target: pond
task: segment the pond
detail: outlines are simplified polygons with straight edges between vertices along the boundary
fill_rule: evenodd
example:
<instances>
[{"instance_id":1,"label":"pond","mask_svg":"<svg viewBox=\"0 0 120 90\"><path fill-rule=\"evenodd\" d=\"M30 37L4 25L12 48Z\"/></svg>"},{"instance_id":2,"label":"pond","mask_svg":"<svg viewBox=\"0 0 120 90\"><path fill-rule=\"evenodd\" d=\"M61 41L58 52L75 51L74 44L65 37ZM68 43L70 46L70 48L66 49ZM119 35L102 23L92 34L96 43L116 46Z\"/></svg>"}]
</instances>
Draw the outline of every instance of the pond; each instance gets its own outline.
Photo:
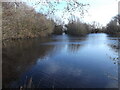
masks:
<instances>
[{"instance_id":1,"label":"pond","mask_svg":"<svg viewBox=\"0 0 120 90\"><path fill-rule=\"evenodd\" d=\"M22 40L11 41L7 41L3 43L3 68L2 66L3 74L3 88L18 88L21 86L25 87L42 88L118 88L118 38L116 37L112 37L106 34L102 33L97 33L99 34L90 34L85 37L76 37L65 35L56 35L49 38L34 39Z\"/></svg>"}]
</instances>

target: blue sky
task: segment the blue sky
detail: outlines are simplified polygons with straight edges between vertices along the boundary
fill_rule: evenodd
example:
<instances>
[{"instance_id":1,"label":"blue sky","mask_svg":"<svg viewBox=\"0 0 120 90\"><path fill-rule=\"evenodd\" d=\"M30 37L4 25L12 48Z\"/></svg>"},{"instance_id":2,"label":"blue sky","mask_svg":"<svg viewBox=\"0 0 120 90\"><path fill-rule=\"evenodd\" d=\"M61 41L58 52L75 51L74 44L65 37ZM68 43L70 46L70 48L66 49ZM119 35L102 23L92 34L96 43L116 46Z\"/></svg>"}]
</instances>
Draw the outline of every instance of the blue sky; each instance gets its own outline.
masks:
<instances>
[{"instance_id":1,"label":"blue sky","mask_svg":"<svg viewBox=\"0 0 120 90\"><path fill-rule=\"evenodd\" d=\"M85 3L89 3L91 5L85 8L88 10L88 13L85 14L84 18L80 19L83 21L89 23L93 23L91 22L95 21L99 23L104 26L112 19L112 17L118 14L118 1L120 0L76 0L78 1L85 4ZM56 14L56 18L61 19L59 20L64 20L66 24L68 21L62 18L61 15L63 12L63 7L67 6L66 5L65 0L59 0L60 2L59 6L57 6L57 10L58 8L59 10L60 11L56 12L55 16ZM44 4L39 5L41 4L37 5L36 4L35 8L37 11L41 10L40 7L42 7L44 5L45 5L45 4ZM39 1L41 2L41 3L45 1L46 0L29 0L29 1L33 3L33 4ZM80 18L81 18L79 14L80 13L76 11L75 13L74 11L74 15ZM44 10L48 10L47 9L49 10L49 6L48 8L47 3L46 6L45 6L44 6ZM66 13L64 16L64 17L68 18L69 16L70 15ZM28 4L28 0L25 0L23 1L27 1ZM30 2L29 5L32 5Z\"/></svg>"}]
</instances>

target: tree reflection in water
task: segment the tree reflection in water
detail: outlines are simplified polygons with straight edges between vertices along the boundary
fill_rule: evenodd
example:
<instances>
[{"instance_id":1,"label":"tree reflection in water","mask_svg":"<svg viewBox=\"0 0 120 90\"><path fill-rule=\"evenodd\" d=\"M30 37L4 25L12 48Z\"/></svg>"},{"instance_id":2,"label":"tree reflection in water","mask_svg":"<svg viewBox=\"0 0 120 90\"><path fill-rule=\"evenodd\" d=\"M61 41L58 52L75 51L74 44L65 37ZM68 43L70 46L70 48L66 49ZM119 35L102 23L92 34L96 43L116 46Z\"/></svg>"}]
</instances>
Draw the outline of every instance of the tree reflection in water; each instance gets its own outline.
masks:
<instances>
[{"instance_id":1,"label":"tree reflection in water","mask_svg":"<svg viewBox=\"0 0 120 90\"><path fill-rule=\"evenodd\" d=\"M76 53L78 50L79 52L79 50L83 45L82 41L83 43L85 41L87 37L73 37L71 38L70 36L68 41L72 43L68 44L68 50L71 52Z\"/></svg>"},{"instance_id":2,"label":"tree reflection in water","mask_svg":"<svg viewBox=\"0 0 120 90\"><path fill-rule=\"evenodd\" d=\"M112 43L116 45L118 45L112 41L114 40L110 40L106 34L89 34L88 36L83 38L81 37L70 37L66 35L60 35L53 37L49 39L44 39L40 40L36 39L30 40L26 40L10 41L3 43L3 87L6 88L10 86L11 87L18 87L23 86L27 75L27 80L30 79L29 81L31 82L33 78L33 83L35 87L50 88L54 85L54 87L72 87L72 88L76 87L80 88L89 87L87 88L93 87L100 88L100 87L104 88L109 87L114 88L112 87L117 87L117 82L116 77L118 73L116 71L118 67L113 62L108 56L115 57L117 52L113 51L111 47Z\"/></svg>"},{"instance_id":3,"label":"tree reflection in water","mask_svg":"<svg viewBox=\"0 0 120 90\"><path fill-rule=\"evenodd\" d=\"M14 81L18 79L20 75L33 65L35 64L38 58L44 58L44 56L48 55L48 51L49 52L55 47L52 45L48 45L50 46L44 45L40 45L41 42L46 42L46 41L48 42L52 40L48 39L44 39L40 40L36 39L34 41L34 39L32 40L23 40L11 41L7 41L3 43L2 56L3 58L2 63L3 61L2 68L3 84L3 88L5 87L9 87L8 83L12 81Z\"/></svg>"}]
</instances>

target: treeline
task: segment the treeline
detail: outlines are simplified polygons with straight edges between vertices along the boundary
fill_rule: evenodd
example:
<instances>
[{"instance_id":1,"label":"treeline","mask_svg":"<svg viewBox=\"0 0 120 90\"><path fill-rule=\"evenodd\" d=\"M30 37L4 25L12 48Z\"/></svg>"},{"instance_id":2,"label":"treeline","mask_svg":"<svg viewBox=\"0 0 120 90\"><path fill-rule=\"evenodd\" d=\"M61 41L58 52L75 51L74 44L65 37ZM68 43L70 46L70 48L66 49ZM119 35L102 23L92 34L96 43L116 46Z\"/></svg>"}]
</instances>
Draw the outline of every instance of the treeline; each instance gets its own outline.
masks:
<instances>
[{"instance_id":1,"label":"treeline","mask_svg":"<svg viewBox=\"0 0 120 90\"><path fill-rule=\"evenodd\" d=\"M109 23L108 23L106 27L105 32L109 34L116 35L120 36L120 15L115 16Z\"/></svg>"},{"instance_id":2,"label":"treeline","mask_svg":"<svg viewBox=\"0 0 120 90\"><path fill-rule=\"evenodd\" d=\"M84 23L82 22L78 19L77 21L73 21L71 22L66 25L67 29L67 33L71 35L78 36L83 36L90 33L103 33L104 31L104 29L99 27L96 26L98 25Z\"/></svg>"},{"instance_id":3,"label":"treeline","mask_svg":"<svg viewBox=\"0 0 120 90\"><path fill-rule=\"evenodd\" d=\"M49 19L44 15L40 13L36 12L34 8L27 5L25 4L27 3L17 2L3 2L2 5L3 12L2 17L3 15L2 26L2 38L3 40L10 39L14 39L31 38L40 37L44 37L48 36L52 34L61 34L65 31L67 34L72 35L80 36L85 35L94 31L92 27L92 26L88 25L90 24L83 23L80 21L79 20L70 22L66 25L65 26L61 25L57 25L52 19ZM65 29L66 27L66 31Z\"/></svg>"},{"instance_id":4,"label":"treeline","mask_svg":"<svg viewBox=\"0 0 120 90\"><path fill-rule=\"evenodd\" d=\"M69 25L66 25L67 29L67 33L70 35L79 36L87 35L85 34L89 33L89 26L87 24L83 23L82 23L78 20L76 21L74 21L67 24Z\"/></svg>"},{"instance_id":5,"label":"treeline","mask_svg":"<svg viewBox=\"0 0 120 90\"><path fill-rule=\"evenodd\" d=\"M27 38L44 37L54 34L62 34L64 32L70 35L81 36L83 36L89 33L105 33L117 35L120 35L120 15L115 16L107 25L106 27L100 28L99 26L95 26L98 24L94 24L92 25L81 22L78 18L78 20L76 20L68 21L70 22L66 25L58 25L51 19L49 19L44 15L35 11L34 8L27 5L25 4L27 3L17 2L3 2L2 5L3 12L2 17L3 17L2 24L2 34L3 40L10 39L16 39Z\"/></svg>"},{"instance_id":6,"label":"treeline","mask_svg":"<svg viewBox=\"0 0 120 90\"><path fill-rule=\"evenodd\" d=\"M51 32L52 34L55 26L55 22L54 24L53 20L48 19L43 15L39 13L36 12L33 8L29 6L24 3L20 2L4 2L2 3L3 11L3 15L2 13L3 18L2 23L3 25L2 30L3 40L8 39L25 38L43 37L46 36L51 35Z\"/></svg>"},{"instance_id":7,"label":"treeline","mask_svg":"<svg viewBox=\"0 0 120 90\"><path fill-rule=\"evenodd\" d=\"M120 15L116 15L118 16L113 17L111 21L104 27L103 27L99 25L98 26L96 22L93 23L95 24L90 24L82 23L81 21L77 20L78 21L73 21L69 23L66 25L67 29L67 33L71 35L80 36L85 35L89 33L105 33L110 34L114 36L120 36Z\"/></svg>"}]
</instances>

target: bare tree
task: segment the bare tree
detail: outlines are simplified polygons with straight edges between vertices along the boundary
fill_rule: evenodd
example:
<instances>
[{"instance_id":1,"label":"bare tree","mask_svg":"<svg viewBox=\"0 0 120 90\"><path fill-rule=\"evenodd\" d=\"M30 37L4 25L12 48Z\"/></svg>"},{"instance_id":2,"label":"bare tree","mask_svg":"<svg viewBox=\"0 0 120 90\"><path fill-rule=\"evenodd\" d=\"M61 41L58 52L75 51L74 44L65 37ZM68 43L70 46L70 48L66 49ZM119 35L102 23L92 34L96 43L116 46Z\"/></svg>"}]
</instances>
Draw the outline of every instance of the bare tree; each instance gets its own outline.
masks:
<instances>
[{"instance_id":1,"label":"bare tree","mask_svg":"<svg viewBox=\"0 0 120 90\"><path fill-rule=\"evenodd\" d=\"M61 11L58 7L60 7L60 5L64 3L64 5L62 7L62 12L61 15L62 19L66 19L66 15L68 15L67 19L69 20L67 21L72 21L70 20L74 21L76 17L75 14L75 12L78 12L80 15L79 16L83 17L84 15L87 11L85 7L89 5L90 4L84 4L82 3L78 0L79 1L75 0L66 0L62 1L58 0L45 0L41 1L41 0L37 2L32 6L37 7L39 7L40 12L44 12L45 15L49 17L54 16L56 13L57 12Z\"/></svg>"}]
</instances>

